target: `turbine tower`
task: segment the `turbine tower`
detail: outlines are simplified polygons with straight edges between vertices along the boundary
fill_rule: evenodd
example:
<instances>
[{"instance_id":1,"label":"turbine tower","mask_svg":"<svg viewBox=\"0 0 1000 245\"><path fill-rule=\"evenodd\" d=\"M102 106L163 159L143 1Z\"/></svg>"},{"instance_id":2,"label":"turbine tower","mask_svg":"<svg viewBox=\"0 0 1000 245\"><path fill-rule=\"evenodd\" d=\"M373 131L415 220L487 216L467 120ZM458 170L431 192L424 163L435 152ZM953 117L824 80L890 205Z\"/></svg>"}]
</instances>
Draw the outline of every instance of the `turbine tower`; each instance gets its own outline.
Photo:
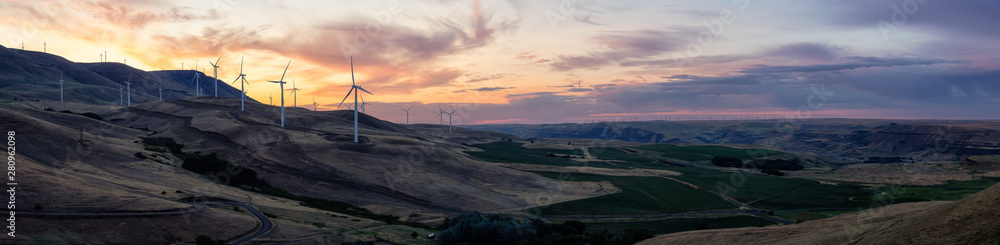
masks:
<instances>
[{"instance_id":1,"label":"turbine tower","mask_svg":"<svg viewBox=\"0 0 1000 245\"><path fill-rule=\"evenodd\" d=\"M284 100L283 85L288 82L283 82L283 79L286 73L291 61L289 61L289 62L286 66L286 68L282 75L280 80L278 81L270 81L268 82L274 83L278 83L280 87L281 95L280 99L281 105L281 126L283 127L285 126L284 119L285 112L284 107Z\"/></svg>"},{"instance_id":2,"label":"turbine tower","mask_svg":"<svg viewBox=\"0 0 1000 245\"><path fill-rule=\"evenodd\" d=\"M314 111L318 111L318 106L317 108L318 104L315 100L315 97L313 97L313 104L312 104L314 107Z\"/></svg>"},{"instance_id":3,"label":"turbine tower","mask_svg":"<svg viewBox=\"0 0 1000 245\"><path fill-rule=\"evenodd\" d=\"M128 96L127 100L128 102L127 104L130 108L131 104L131 92L130 85L132 84L130 81L131 73L130 75L127 82L126 80L125 82L127 86L126 91L127 89L127 96Z\"/></svg>"},{"instance_id":4,"label":"turbine tower","mask_svg":"<svg viewBox=\"0 0 1000 245\"><path fill-rule=\"evenodd\" d=\"M219 66L218 65L221 60L222 56L220 56L215 63L213 63L209 60L210 63L213 67L214 71L214 75L213 80L216 80L213 82L215 89L214 96L217 97L218 97L218 70Z\"/></svg>"},{"instance_id":5,"label":"turbine tower","mask_svg":"<svg viewBox=\"0 0 1000 245\"><path fill-rule=\"evenodd\" d=\"M400 109L406 112L406 124L409 125L408 118L408 114L410 110L411 108L412 110L412 106L406 109Z\"/></svg>"},{"instance_id":6,"label":"turbine tower","mask_svg":"<svg viewBox=\"0 0 1000 245\"><path fill-rule=\"evenodd\" d=\"M62 77L62 75L60 75L60 100L61 102L64 101L64 91L64 81Z\"/></svg>"},{"instance_id":7,"label":"turbine tower","mask_svg":"<svg viewBox=\"0 0 1000 245\"><path fill-rule=\"evenodd\" d=\"M196 88L196 97L200 97L200 75L199 75L197 70L193 70L194 77L192 79L196 85L195 90Z\"/></svg>"},{"instance_id":8,"label":"turbine tower","mask_svg":"<svg viewBox=\"0 0 1000 245\"><path fill-rule=\"evenodd\" d=\"M354 80L353 63L353 56L351 56L351 60L352 86L348 93L342 101L341 106L345 100L353 93L355 95L354 98L354 142L358 144L358 102L357 104L359 90L373 95L372 93L364 89L360 86L356 85Z\"/></svg>"},{"instance_id":9,"label":"turbine tower","mask_svg":"<svg viewBox=\"0 0 1000 245\"><path fill-rule=\"evenodd\" d=\"M240 73L237 79L233 82L231 83L240 82L241 84L241 96L242 94L241 103L241 111L245 111L245 103L246 93L244 85L250 83L246 81L245 74L243 74L243 59L241 56L241 64Z\"/></svg>"},{"instance_id":10,"label":"turbine tower","mask_svg":"<svg viewBox=\"0 0 1000 245\"><path fill-rule=\"evenodd\" d=\"M120 93L120 106L124 106L124 92L123 88L120 83L119 85Z\"/></svg>"},{"instance_id":11,"label":"turbine tower","mask_svg":"<svg viewBox=\"0 0 1000 245\"><path fill-rule=\"evenodd\" d=\"M443 119L442 115L445 114L445 110L444 112L439 105L439 114L436 116L439 117L439 125L443 125Z\"/></svg>"},{"instance_id":12,"label":"turbine tower","mask_svg":"<svg viewBox=\"0 0 1000 245\"><path fill-rule=\"evenodd\" d=\"M295 84L295 80L293 78L293 89L291 89L291 93L293 96L293 107L297 107L297 91L300 90L296 88Z\"/></svg>"},{"instance_id":13,"label":"turbine tower","mask_svg":"<svg viewBox=\"0 0 1000 245\"><path fill-rule=\"evenodd\" d=\"M160 82L158 82L159 97L159 101L160 101L164 100L162 98L162 83Z\"/></svg>"},{"instance_id":14,"label":"turbine tower","mask_svg":"<svg viewBox=\"0 0 1000 245\"><path fill-rule=\"evenodd\" d=\"M367 103L366 103L363 97L363 94L361 97L362 102L360 106L361 113L366 113L365 106L365 105L369 104Z\"/></svg>"},{"instance_id":15,"label":"turbine tower","mask_svg":"<svg viewBox=\"0 0 1000 245\"><path fill-rule=\"evenodd\" d=\"M452 131L452 114L454 113L459 109L456 109L450 112L440 111L443 113L449 115L449 133L453 132Z\"/></svg>"}]
</instances>

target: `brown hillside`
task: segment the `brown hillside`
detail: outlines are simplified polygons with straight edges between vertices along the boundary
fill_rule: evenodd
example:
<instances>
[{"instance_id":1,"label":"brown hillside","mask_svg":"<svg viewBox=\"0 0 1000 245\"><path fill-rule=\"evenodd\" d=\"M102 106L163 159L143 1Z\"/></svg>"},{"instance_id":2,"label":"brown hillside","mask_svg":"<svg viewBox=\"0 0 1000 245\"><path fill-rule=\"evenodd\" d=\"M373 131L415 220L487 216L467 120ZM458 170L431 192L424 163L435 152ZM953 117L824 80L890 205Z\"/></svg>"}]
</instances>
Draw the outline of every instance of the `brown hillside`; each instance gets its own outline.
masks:
<instances>
[{"instance_id":1,"label":"brown hillside","mask_svg":"<svg viewBox=\"0 0 1000 245\"><path fill-rule=\"evenodd\" d=\"M897 204L794 225L696 231L668 234L640 242L639 244L825 244L994 244L1000 241L1000 199L1000 183L971 196L952 202L926 202Z\"/></svg>"}]
</instances>

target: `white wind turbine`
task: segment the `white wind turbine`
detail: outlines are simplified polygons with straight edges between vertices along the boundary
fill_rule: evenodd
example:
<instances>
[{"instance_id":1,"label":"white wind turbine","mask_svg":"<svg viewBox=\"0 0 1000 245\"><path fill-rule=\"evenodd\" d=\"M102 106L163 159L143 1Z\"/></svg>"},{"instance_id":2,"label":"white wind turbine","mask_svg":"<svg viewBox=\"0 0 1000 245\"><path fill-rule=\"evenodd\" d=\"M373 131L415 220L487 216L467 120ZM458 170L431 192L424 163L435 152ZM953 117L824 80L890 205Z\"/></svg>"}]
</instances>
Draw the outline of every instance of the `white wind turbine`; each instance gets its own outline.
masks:
<instances>
[{"instance_id":1,"label":"white wind turbine","mask_svg":"<svg viewBox=\"0 0 1000 245\"><path fill-rule=\"evenodd\" d=\"M64 81L62 75L60 75L60 100L61 102L64 101L64 91Z\"/></svg>"},{"instance_id":2,"label":"white wind turbine","mask_svg":"<svg viewBox=\"0 0 1000 245\"><path fill-rule=\"evenodd\" d=\"M360 86L356 85L354 80L353 65L353 58L351 55L351 62L352 84L351 88L349 92L342 101L341 106L345 100L353 93L355 95L354 102L354 142L358 144L358 102L357 104L358 96L358 90L363 91L372 95L372 93L364 89Z\"/></svg>"},{"instance_id":3,"label":"white wind turbine","mask_svg":"<svg viewBox=\"0 0 1000 245\"><path fill-rule=\"evenodd\" d=\"M297 91L301 90L299 89L297 89L295 85L295 81L293 78L293 89L290 89L291 93L293 96L293 107L297 107Z\"/></svg>"},{"instance_id":4,"label":"white wind turbine","mask_svg":"<svg viewBox=\"0 0 1000 245\"><path fill-rule=\"evenodd\" d=\"M270 96L269 94L270 105L273 106L273 92Z\"/></svg>"},{"instance_id":5,"label":"white wind turbine","mask_svg":"<svg viewBox=\"0 0 1000 245\"><path fill-rule=\"evenodd\" d=\"M318 111L318 103L315 101L315 97L313 97L313 104L312 104L314 107L314 111Z\"/></svg>"},{"instance_id":6,"label":"white wind turbine","mask_svg":"<svg viewBox=\"0 0 1000 245\"><path fill-rule=\"evenodd\" d=\"M232 82L233 83L238 82L238 80L241 84L241 96L242 94L241 103L241 111L245 111L245 103L246 93L244 85L250 83L246 81L245 74L243 74L243 59L241 56L241 64L240 73L237 79Z\"/></svg>"},{"instance_id":7,"label":"white wind turbine","mask_svg":"<svg viewBox=\"0 0 1000 245\"><path fill-rule=\"evenodd\" d=\"M406 112L406 124L409 125L408 119L408 115L411 108L412 110L412 106L406 109L400 109Z\"/></svg>"},{"instance_id":8,"label":"white wind turbine","mask_svg":"<svg viewBox=\"0 0 1000 245\"><path fill-rule=\"evenodd\" d=\"M218 97L218 73L219 63L221 60L222 56L220 56L215 63L212 63L209 59L210 64L213 66L214 72L214 76L213 78L214 82L213 82L215 89L214 96L217 97Z\"/></svg>"},{"instance_id":9,"label":"white wind turbine","mask_svg":"<svg viewBox=\"0 0 1000 245\"><path fill-rule=\"evenodd\" d=\"M131 84L130 79L132 75L131 73L127 81L125 81L127 88L126 87L127 92L128 100L127 98L128 103L127 103L130 108L131 104L131 91L130 86L132 83Z\"/></svg>"},{"instance_id":10,"label":"white wind turbine","mask_svg":"<svg viewBox=\"0 0 1000 245\"><path fill-rule=\"evenodd\" d=\"M439 105L439 114L436 116L439 117L439 125L443 125L443 119L442 115L445 114L445 110L444 112Z\"/></svg>"},{"instance_id":11,"label":"white wind turbine","mask_svg":"<svg viewBox=\"0 0 1000 245\"><path fill-rule=\"evenodd\" d=\"M363 94L361 97L362 102L360 106L361 113L366 113L365 106L369 103L366 103L363 97Z\"/></svg>"},{"instance_id":12,"label":"white wind turbine","mask_svg":"<svg viewBox=\"0 0 1000 245\"><path fill-rule=\"evenodd\" d=\"M450 112L442 111L440 112L449 115L449 133L453 132L452 131L452 114L456 112L459 109L456 109Z\"/></svg>"},{"instance_id":13,"label":"white wind turbine","mask_svg":"<svg viewBox=\"0 0 1000 245\"><path fill-rule=\"evenodd\" d=\"M160 82L156 82L158 83L159 97L159 101L160 101L164 100L162 98L162 83Z\"/></svg>"},{"instance_id":14,"label":"white wind turbine","mask_svg":"<svg viewBox=\"0 0 1000 245\"><path fill-rule=\"evenodd\" d=\"M196 67L193 71L194 76L192 80L193 81L196 83L196 88L195 86L196 92L196 97L200 97L200 75L198 74L197 67L197 61L196 63Z\"/></svg>"},{"instance_id":15,"label":"white wind turbine","mask_svg":"<svg viewBox=\"0 0 1000 245\"><path fill-rule=\"evenodd\" d=\"M285 110L284 109L284 92L283 85L287 83L288 82L283 82L283 79L286 73L291 61L289 61L289 62L286 66L286 68L282 75L280 80L278 81L270 81L268 82L274 83L278 83L280 87L281 95L280 99L281 105L281 126L283 127L285 126L284 121Z\"/></svg>"}]
</instances>

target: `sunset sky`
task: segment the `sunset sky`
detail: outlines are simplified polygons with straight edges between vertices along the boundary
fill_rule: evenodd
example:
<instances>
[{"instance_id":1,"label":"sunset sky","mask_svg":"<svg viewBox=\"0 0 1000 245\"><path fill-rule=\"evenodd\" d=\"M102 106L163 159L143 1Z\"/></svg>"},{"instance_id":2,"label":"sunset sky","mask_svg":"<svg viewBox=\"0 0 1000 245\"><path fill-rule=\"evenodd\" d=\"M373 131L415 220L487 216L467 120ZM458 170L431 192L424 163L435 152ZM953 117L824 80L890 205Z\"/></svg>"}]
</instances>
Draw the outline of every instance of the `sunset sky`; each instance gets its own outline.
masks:
<instances>
[{"instance_id":1,"label":"sunset sky","mask_svg":"<svg viewBox=\"0 0 1000 245\"><path fill-rule=\"evenodd\" d=\"M292 61L286 80L294 80L301 90L298 105L311 104L313 96L325 109L334 109L346 93L351 79L348 57L353 55L357 83L375 94L367 96L369 114L398 123L405 119L401 108L413 107L409 121L417 123L438 123L438 106L450 111L461 107L454 124L509 123L546 123L597 119L654 118L699 115L788 115L963 119L1000 118L1000 1L873 0L823 1L692 0L688 1L518 1L385 1L148 1L38 1L0 0L0 45L39 51L46 42L48 51L76 62L98 62L106 49L110 62L123 62L143 70L198 68L213 73L207 61L222 57L219 79L228 82L235 80L243 54L250 96L267 103L269 96L279 97L277 85L263 81L278 79L287 61Z\"/></svg>"}]
</instances>

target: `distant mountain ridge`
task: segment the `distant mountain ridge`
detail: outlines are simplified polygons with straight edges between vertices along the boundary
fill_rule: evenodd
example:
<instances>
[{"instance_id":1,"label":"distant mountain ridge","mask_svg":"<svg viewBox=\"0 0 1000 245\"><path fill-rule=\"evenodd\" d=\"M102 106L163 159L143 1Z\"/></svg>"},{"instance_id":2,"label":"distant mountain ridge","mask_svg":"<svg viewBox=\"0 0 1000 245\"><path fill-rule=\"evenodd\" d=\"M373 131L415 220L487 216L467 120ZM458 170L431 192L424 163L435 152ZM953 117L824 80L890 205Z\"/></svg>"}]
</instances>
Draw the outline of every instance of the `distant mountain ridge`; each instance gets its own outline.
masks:
<instances>
[{"instance_id":1,"label":"distant mountain ridge","mask_svg":"<svg viewBox=\"0 0 1000 245\"><path fill-rule=\"evenodd\" d=\"M94 63L76 63L57 55L33 51L10 49L0 45L0 100L59 100L59 80L61 76L64 81L64 101L103 105L118 105L121 98L119 86L125 86L124 81L128 80L131 74L133 104L159 100L159 88L158 83L163 85L163 100L172 100L181 98L192 97L196 94L196 86L193 80L194 76L200 76L200 88L206 97L214 95L215 89L212 78L199 71L187 70L143 71L121 63L112 62ZM240 90L220 81L218 86L219 96L234 97L240 95Z\"/></svg>"},{"instance_id":2,"label":"distant mountain ridge","mask_svg":"<svg viewBox=\"0 0 1000 245\"><path fill-rule=\"evenodd\" d=\"M975 155L991 155L1000 154L1000 137L997 138L1000 121L889 120L831 119L813 119L803 121L797 126L772 120L750 121L692 121L684 122L662 121L610 122L575 124L557 124L525 125L517 124L471 125L463 126L468 128L512 134L526 139L537 138L582 138L630 141L640 143L744 144L775 146L786 150L820 153L828 156L849 159L889 156L909 157L927 160L956 160Z\"/></svg>"}]
</instances>

